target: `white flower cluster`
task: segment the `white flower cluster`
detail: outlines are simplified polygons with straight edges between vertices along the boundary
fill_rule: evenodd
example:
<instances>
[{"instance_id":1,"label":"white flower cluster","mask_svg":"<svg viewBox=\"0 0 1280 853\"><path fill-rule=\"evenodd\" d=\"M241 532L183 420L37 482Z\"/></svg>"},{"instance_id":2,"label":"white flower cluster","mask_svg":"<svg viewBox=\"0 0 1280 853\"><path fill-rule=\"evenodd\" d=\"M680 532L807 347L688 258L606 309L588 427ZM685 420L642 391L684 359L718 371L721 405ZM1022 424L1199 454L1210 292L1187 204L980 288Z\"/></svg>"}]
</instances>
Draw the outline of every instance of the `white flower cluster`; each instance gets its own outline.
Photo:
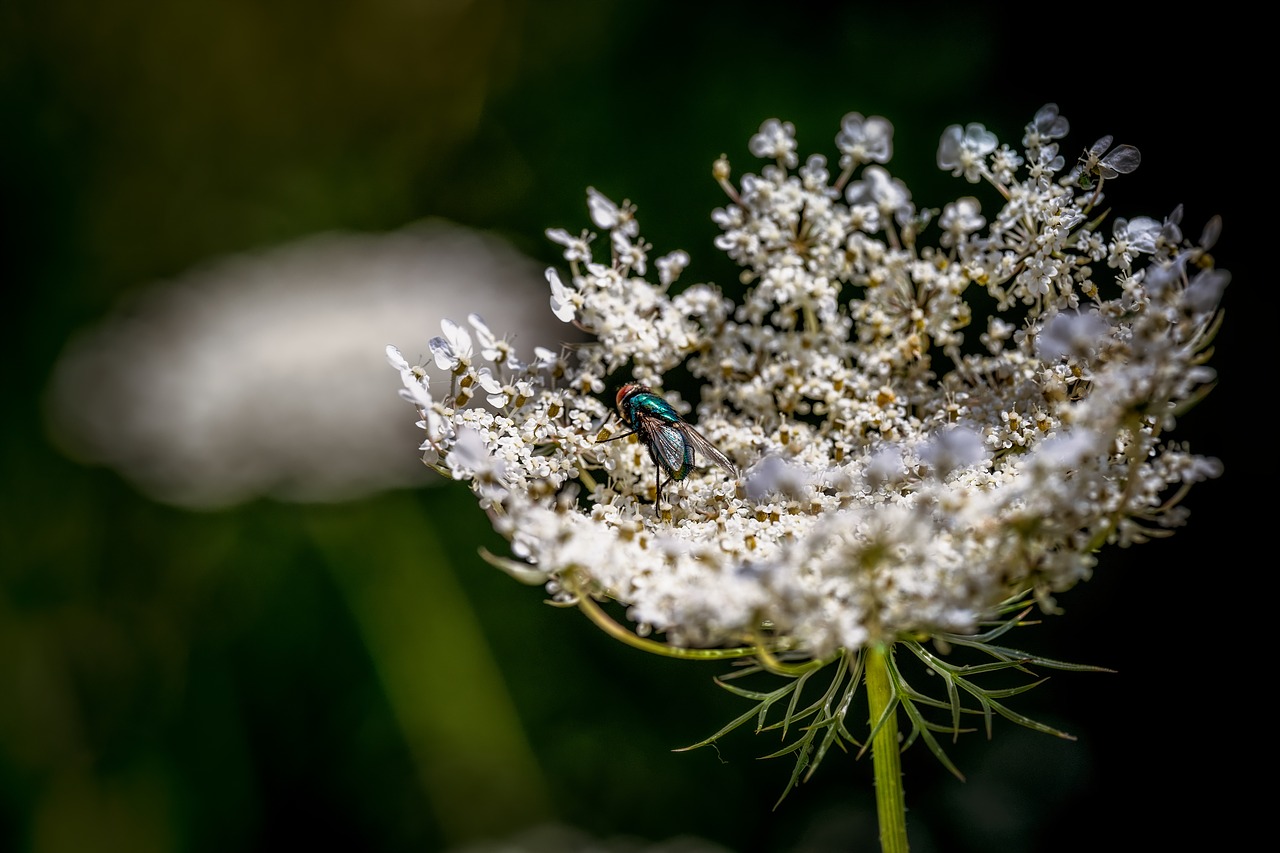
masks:
<instances>
[{"instance_id":1,"label":"white flower cluster","mask_svg":"<svg viewBox=\"0 0 1280 853\"><path fill-rule=\"evenodd\" d=\"M441 220L424 220L387 232L326 232L267 247L208 259L170 279L140 287L109 312L71 335L51 370L44 396L46 424L52 441L71 458L84 463L109 466L153 500L190 509L220 509L263 498L291 502L347 502L384 491L440 482L434 474L405 464L403 448L417 436L394 393L398 382L387 370L379 348L390 336L407 336L450 315L482 308L494 322L519 330L523 341L558 332L555 317L538 311L544 302L524 286L540 266L502 239Z\"/></svg>"},{"instance_id":2,"label":"white flower cluster","mask_svg":"<svg viewBox=\"0 0 1280 853\"><path fill-rule=\"evenodd\" d=\"M641 633L659 632L674 646L769 643L819 656L924 632L970 632L1009 596L1033 590L1043 604L1089 575L1099 546L1140 542L1185 521L1178 502L1189 484L1219 474L1220 464L1161 438L1215 378L1203 363L1228 275L1207 254L1219 226L1214 218L1197 245L1182 238L1180 209L1165 219L1116 220L1109 239L1100 231L1103 185L1137 166L1138 150L1100 139L1070 171L1057 148L1068 122L1049 104L1027 125L1019 155L978 123L946 129L937 154L940 168L992 187L1003 205L987 218L977 197L963 197L937 211L917 209L906 187L883 167L892 154L892 126L883 118L849 114L836 138L841 172L833 178L820 154L799 163L792 124L766 121L749 150L774 161L732 186L724 159L713 170L732 202L714 213L719 247L741 266L749 290L738 306L707 283L669 292L688 257L680 251L655 260L658 283L646 279L650 246L641 240L634 206L587 191L592 221L609 236L607 258L596 260L592 233L547 232L563 249L572 277L547 270L553 312L596 338L568 356L540 349L536 363L523 364L473 315L470 331L451 323L430 344L436 369L409 364L393 346L387 349L426 432L426 463L470 484L527 571L561 599L587 595L620 601ZM600 396L632 380L657 388L678 365L703 382L696 427L745 472L735 482L718 467L702 468L654 494L655 472L642 433L622 441ZM993 311L974 332L973 301ZM431 389L438 370L448 374L448 392ZM692 409L671 392L662 394L682 414ZM493 407L468 406L481 393Z\"/></svg>"}]
</instances>

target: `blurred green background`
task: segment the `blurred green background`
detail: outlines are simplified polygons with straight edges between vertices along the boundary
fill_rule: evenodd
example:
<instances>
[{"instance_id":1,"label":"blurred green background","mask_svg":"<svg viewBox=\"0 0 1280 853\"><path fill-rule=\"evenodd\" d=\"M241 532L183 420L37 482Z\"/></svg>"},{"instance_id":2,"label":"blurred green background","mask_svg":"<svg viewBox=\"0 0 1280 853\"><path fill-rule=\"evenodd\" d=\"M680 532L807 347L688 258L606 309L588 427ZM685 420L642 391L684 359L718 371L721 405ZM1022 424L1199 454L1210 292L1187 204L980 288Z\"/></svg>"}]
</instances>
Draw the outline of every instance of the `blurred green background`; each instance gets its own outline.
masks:
<instances>
[{"instance_id":1,"label":"blurred green background","mask_svg":"<svg viewBox=\"0 0 1280 853\"><path fill-rule=\"evenodd\" d=\"M1216 818L1204 680L1187 657L1217 593L1201 577L1240 522L1232 507L1243 459L1226 434L1240 393L1242 211L1208 162L1241 61L1233 30L1210 13L1167 33L1146 26L1125 33L1082 7L1040 22L1012 9L995 17L933 3L901 11L860 4L518 2L220 2L83 4L18 0L0 7L0 192L4 200L3 487L0 539L0 851L247 851L331 847L376 851L459 850L552 823L635 847L689 835L737 852L877 849L870 764L837 753L775 809L791 764L757 757L778 747L775 738L737 735L715 750L671 752L710 734L745 708L711 683L718 666L657 660L620 645L479 560L477 548L508 553L466 490L451 483L326 506L260 501L218 511L187 511L148 500L112 470L75 464L50 446L40 411L51 367L70 335L140 289L216 257L336 228L382 232L429 215L500 233L540 263L563 265L544 228L586 228L585 187L634 201L655 254L684 247L694 259L684 281L734 282L734 270L714 251L710 211L724 200L709 174L712 159L727 151L738 174L758 169L745 143L766 117L795 122L802 154L827 154L845 112L886 115L896 126L893 169L921 205L939 206L973 188L936 170L933 151L945 125L981 121L1014 146L1037 107L1054 100L1072 123L1066 157L1107 132L1142 149L1143 167L1111 188L1117 214L1163 216L1183 201L1191 235L1215 212L1226 222L1216 256L1235 275L1216 359L1222 384L1175 436L1226 462L1227 476L1192 490L1190 525L1171 540L1104 554L1094 580L1061 597L1067 613L1013 640L1044 655L1116 668L1119 674L1057 674L1014 707L1080 737L1068 744L997 721L994 741L969 734L951 752L969 780L958 783L917 744L903 758L914 851L1118 849L1192 831ZM427 325L406 352L440 333Z\"/></svg>"}]
</instances>

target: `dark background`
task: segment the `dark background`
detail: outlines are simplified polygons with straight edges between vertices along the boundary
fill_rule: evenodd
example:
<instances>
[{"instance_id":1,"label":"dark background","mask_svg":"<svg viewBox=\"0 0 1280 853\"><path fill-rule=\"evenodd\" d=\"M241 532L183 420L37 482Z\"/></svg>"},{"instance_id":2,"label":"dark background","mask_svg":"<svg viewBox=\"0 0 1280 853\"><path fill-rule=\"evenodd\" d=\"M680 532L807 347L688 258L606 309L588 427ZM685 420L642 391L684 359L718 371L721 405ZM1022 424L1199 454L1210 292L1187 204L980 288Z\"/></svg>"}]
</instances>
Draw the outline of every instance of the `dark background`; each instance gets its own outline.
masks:
<instances>
[{"instance_id":1,"label":"dark background","mask_svg":"<svg viewBox=\"0 0 1280 853\"><path fill-rule=\"evenodd\" d=\"M1225 462L1225 477L1192 490L1190 525L1169 540L1102 553L1095 579L1060 597L1067 613L1012 640L1043 655L1114 668L1117 674L1058 673L1013 707L1079 737L1069 744L997 720L994 740L969 734L950 750L968 781L951 778L918 743L904 757L909 826L915 851L1119 849L1221 830L1233 781L1216 755L1230 672L1204 654L1235 635L1239 587L1225 588L1224 569L1243 568L1242 474L1252 469L1233 428L1243 417L1247 315L1241 182L1250 151L1236 146L1231 98L1249 95L1249 48L1222 11L1164 28L1077 4L1044 21L1010 8L997 17L930 3L897 13L875 5L529 3L231 2L73 4L21 1L0 8L0 184L5 315L0 366L8 412L0 422L0 850L242 851L332 846L381 851L449 850L556 821L598 838L651 842L692 834L737 851L875 849L871 764L837 753L775 809L790 763L756 758L779 746L772 736L730 736L718 751L671 752L712 732L746 708L711 683L719 666L656 660L607 639L575 612L556 610L476 557L477 547L507 553L468 493L456 483L326 507L260 502L219 512L193 513L147 501L112 471L73 464L48 445L39 399L67 336L135 290L210 258L334 228L382 231L431 214L500 233L544 264L562 264L543 229L586 227L585 186L635 201L655 254L682 247L694 257L686 281L732 282L735 273L714 248L710 211L724 200L709 174L712 159L727 151L738 174L755 168L745 141L770 116L796 124L802 154L827 153L845 112L887 116L896 127L892 169L922 206L938 206L972 189L933 165L942 128L979 120L1016 147L1024 123L1049 100L1071 121L1067 158L1107 132L1142 149L1143 165L1109 193L1118 215L1162 217L1181 201L1191 236L1216 212L1226 223L1215 256L1234 274L1215 360L1221 384L1175 435ZM420 669L420 694L388 698L385 667Z\"/></svg>"}]
</instances>

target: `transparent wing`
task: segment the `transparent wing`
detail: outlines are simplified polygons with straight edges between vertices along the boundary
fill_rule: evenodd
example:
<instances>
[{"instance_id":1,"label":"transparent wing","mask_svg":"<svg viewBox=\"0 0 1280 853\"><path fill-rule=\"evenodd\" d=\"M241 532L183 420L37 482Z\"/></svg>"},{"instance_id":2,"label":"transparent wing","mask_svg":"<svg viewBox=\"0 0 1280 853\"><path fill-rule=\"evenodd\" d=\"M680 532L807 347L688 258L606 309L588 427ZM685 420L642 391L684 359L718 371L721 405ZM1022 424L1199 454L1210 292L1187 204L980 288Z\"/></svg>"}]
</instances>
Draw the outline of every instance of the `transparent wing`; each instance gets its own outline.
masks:
<instances>
[{"instance_id":1,"label":"transparent wing","mask_svg":"<svg viewBox=\"0 0 1280 853\"><path fill-rule=\"evenodd\" d=\"M703 454L723 469L736 477L739 472L732 461L691 425L682 422L674 425L684 434L684 439L690 447Z\"/></svg>"},{"instance_id":2,"label":"transparent wing","mask_svg":"<svg viewBox=\"0 0 1280 853\"><path fill-rule=\"evenodd\" d=\"M648 446L655 462L663 468L675 479L684 479L693 464L693 449L684 428L688 426L680 422L667 422L651 416L644 416L639 419L637 430Z\"/></svg>"}]
</instances>

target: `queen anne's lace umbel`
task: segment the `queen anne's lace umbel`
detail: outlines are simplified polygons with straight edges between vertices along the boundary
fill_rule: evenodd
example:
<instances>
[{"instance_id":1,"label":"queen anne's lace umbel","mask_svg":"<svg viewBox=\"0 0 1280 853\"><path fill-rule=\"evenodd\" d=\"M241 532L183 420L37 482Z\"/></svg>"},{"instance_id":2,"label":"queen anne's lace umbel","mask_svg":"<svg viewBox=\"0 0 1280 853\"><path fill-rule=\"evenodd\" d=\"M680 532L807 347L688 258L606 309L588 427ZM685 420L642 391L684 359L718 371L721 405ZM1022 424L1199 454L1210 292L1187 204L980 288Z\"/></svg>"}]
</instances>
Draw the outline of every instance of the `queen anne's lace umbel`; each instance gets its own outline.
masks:
<instances>
[{"instance_id":1,"label":"queen anne's lace umbel","mask_svg":"<svg viewBox=\"0 0 1280 853\"><path fill-rule=\"evenodd\" d=\"M1032 590L1043 604L1089 575L1101 545L1137 543L1184 523L1184 488L1221 472L1219 463L1164 440L1179 413L1199 399L1215 378L1204 362L1229 274L1213 267L1214 218L1196 243L1183 239L1180 207L1167 217L1104 221L1102 188L1138 165L1138 149L1099 140L1070 170L1057 148L1068 122L1049 104L1027 125L1020 155L980 124L947 128L938 151L938 166L970 182L993 186L1002 205L988 216L976 197L963 197L937 211L916 208L906 187L884 167L892 154L892 127L884 118L848 114L836 139L841 172L833 177L821 154L799 163L793 125L770 119L750 142L750 152L774 161L733 187L725 159L714 168L731 201L712 215L722 232L715 244L739 265L749 290L737 306L709 283L671 290L689 257L680 250L652 260L632 207L588 189L590 217L607 238L552 229L571 274L548 270L552 312L595 337L567 355L542 348L527 365L476 316L429 342L434 364L410 365L394 346L387 351L426 432L423 461L446 475L467 481L514 553L507 567L563 599L586 595L620 601L638 630L690 648L768 643L817 657L919 634L972 632L1009 597ZM604 442L622 431L602 400L632 379L661 390L664 375L679 366L703 383L696 418L676 394L663 394L744 472L736 481L718 467L701 468L655 495L653 462L636 438Z\"/></svg>"}]
</instances>

